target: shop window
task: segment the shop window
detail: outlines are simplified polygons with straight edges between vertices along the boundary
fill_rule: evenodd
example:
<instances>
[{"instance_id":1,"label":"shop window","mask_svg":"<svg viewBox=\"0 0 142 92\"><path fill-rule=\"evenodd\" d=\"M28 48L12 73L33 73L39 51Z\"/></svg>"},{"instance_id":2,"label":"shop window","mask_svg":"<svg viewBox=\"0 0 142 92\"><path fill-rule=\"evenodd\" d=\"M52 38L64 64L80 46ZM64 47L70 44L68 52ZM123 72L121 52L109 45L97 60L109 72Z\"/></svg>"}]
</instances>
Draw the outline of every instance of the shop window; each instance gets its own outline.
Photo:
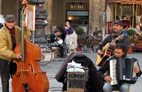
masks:
<instances>
[{"instance_id":1,"label":"shop window","mask_svg":"<svg viewBox=\"0 0 142 92\"><path fill-rule=\"evenodd\" d=\"M67 11L67 21L71 21L69 22L73 25L77 24L84 25L88 24L88 16L89 18L88 14L89 16L89 11Z\"/></svg>"}]
</instances>

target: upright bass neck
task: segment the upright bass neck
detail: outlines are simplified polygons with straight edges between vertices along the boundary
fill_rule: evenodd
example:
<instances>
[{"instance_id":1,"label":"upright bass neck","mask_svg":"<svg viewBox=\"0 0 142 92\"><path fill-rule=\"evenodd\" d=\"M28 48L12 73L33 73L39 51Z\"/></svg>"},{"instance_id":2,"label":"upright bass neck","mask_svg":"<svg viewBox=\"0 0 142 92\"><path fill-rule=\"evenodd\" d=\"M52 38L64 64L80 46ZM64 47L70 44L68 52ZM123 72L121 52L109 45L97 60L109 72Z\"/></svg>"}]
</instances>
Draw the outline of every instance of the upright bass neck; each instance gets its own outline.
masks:
<instances>
[{"instance_id":1,"label":"upright bass neck","mask_svg":"<svg viewBox=\"0 0 142 92\"><path fill-rule=\"evenodd\" d=\"M24 32L25 28L22 26L21 39L21 51L22 57L21 61L24 62L24 57L25 59L24 52ZM22 24L25 20L25 10L27 6L28 2L25 0L22 2L23 7L24 6L22 10Z\"/></svg>"}]
</instances>

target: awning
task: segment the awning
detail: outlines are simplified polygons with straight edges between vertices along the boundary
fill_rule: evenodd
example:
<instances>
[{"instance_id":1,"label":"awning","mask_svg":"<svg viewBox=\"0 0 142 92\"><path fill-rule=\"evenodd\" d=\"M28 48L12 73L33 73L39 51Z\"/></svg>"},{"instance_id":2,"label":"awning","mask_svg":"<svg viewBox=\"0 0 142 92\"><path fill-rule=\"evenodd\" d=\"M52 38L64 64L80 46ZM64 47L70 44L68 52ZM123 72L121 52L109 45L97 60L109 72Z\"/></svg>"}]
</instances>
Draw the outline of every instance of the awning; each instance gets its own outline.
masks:
<instances>
[{"instance_id":1,"label":"awning","mask_svg":"<svg viewBox=\"0 0 142 92\"><path fill-rule=\"evenodd\" d=\"M117 2L123 4L141 4L142 6L142 1L135 1L137 0L133 1L121 0L107 0L108 3L115 2Z\"/></svg>"},{"instance_id":2,"label":"awning","mask_svg":"<svg viewBox=\"0 0 142 92\"><path fill-rule=\"evenodd\" d=\"M142 4L142 1L122 1L119 3L124 4Z\"/></svg>"}]
</instances>

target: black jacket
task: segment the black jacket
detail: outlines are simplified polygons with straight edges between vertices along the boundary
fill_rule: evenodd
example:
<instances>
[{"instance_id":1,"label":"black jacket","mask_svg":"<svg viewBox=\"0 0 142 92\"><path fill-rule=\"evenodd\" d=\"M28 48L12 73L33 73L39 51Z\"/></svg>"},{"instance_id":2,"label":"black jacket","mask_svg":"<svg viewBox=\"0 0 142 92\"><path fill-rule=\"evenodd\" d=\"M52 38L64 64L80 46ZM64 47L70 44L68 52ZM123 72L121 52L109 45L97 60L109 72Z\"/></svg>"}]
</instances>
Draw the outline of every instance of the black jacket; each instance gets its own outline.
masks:
<instances>
[{"instance_id":1,"label":"black jacket","mask_svg":"<svg viewBox=\"0 0 142 92\"><path fill-rule=\"evenodd\" d=\"M98 49L102 50L102 47L106 45L107 43L111 43L112 39L112 35L110 34L108 34L106 38L99 43L97 47L97 51ZM117 39L116 44L121 43L125 45L126 47L126 53L128 51L130 43L130 40L128 36L126 35L124 35L123 39L119 41ZM117 37L116 35L115 39Z\"/></svg>"},{"instance_id":2,"label":"black jacket","mask_svg":"<svg viewBox=\"0 0 142 92\"><path fill-rule=\"evenodd\" d=\"M53 43L58 40L58 38L55 34L51 34L50 39L51 37L51 43Z\"/></svg>"}]
</instances>

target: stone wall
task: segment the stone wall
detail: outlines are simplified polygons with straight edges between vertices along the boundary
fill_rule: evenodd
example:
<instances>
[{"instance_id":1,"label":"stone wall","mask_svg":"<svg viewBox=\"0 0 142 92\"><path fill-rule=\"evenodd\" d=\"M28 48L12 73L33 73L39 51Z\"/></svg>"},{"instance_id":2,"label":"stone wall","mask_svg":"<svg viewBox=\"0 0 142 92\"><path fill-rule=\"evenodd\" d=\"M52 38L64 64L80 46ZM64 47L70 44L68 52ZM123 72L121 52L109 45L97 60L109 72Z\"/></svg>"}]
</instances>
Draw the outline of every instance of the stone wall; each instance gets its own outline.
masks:
<instances>
[{"instance_id":1,"label":"stone wall","mask_svg":"<svg viewBox=\"0 0 142 92\"><path fill-rule=\"evenodd\" d=\"M0 12L3 16L4 14L4 17L9 14L15 15L15 16L17 20L16 21L16 25L19 25L19 10L23 8L21 7L23 7L21 3L23 0L14 0L16 1L10 0L0 0L0 6L2 7L0 11L2 12ZM29 3L33 2L31 1L33 0L28 0Z\"/></svg>"},{"instance_id":2,"label":"stone wall","mask_svg":"<svg viewBox=\"0 0 142 92\"><path fill-rule=\"evenodd\" d=\"M47 19L48 24L45 28L45 32L47 33L51 33L51 29L52 21L52 13L53 9L52 8L53 4L53 0L45 0L44 7L44 9L46 9L48 14Z\"/></svg>"},{"instance_id":3,"label":"stone wall","mask_svg":"<svg viewBox=\"0 0 142 92\"><path fill-rule=\"evenodd\" d=\"M62 26L64 27L66 20L66 2L77 2L81 1L82 2L87 2L85 1L89 2L89 34L92 34L95 29L95 27L99 27L97 28L102 29L102 20L103 10L105 6L105 0L45 0L44 8L46 9L48 14L47 19L48 24L45 29L46 29L46 33L51 33L51 28L52 24L56 24L58 26L64 25ZM5 16L4 17L8 14L12 14L16 16L17 20L17 24L15 25L20 25L18 24L19 20L19 10L23 8L22 7L21 2L24 0L15 0L15 2L12 1L14 0L0 0L0 7L2 7L2 9L0 11L1 14ZM32 0L28 0L28 2L32 2Z\"/></svg>"},{"instance_id":4,"label":"stone wall","mask_svg":"<svg viewBox=\"0 0 142 92\"><path fill-rule=\"evenodd\" d=\"M89 34L93 34L94 31L97 26L98 29L102 29L103 24L102 21L103 21L102 18L103 14L103 10L105 7L105 0L90 0L90 4L89 8L90 6L89 15Z\"/></svg>"},{"instance_id":5,"label":"stone wall","mask_svg":"<svg viewBox=\"0 0 142 92\"><path fill-rule=\"evenodd\" d=\"M78 2L79 0L47 0L46 1L44 5L45 10L46 9L48 13L48 17L47 18L48 24L46 28L46 33L51 33L51 29L53 23L54 24L58 26L62 26L61 25L64 27L66 19L66 2ZM99 27L97 28L102 29L103 24L102 23L103 19L102 21L103 10L105 7L105 0L87 0L89 1L89 34L92 34L96 27ZM81 0L79 1L88 1L86 0Z\"/></svg>"}]
</instances>

